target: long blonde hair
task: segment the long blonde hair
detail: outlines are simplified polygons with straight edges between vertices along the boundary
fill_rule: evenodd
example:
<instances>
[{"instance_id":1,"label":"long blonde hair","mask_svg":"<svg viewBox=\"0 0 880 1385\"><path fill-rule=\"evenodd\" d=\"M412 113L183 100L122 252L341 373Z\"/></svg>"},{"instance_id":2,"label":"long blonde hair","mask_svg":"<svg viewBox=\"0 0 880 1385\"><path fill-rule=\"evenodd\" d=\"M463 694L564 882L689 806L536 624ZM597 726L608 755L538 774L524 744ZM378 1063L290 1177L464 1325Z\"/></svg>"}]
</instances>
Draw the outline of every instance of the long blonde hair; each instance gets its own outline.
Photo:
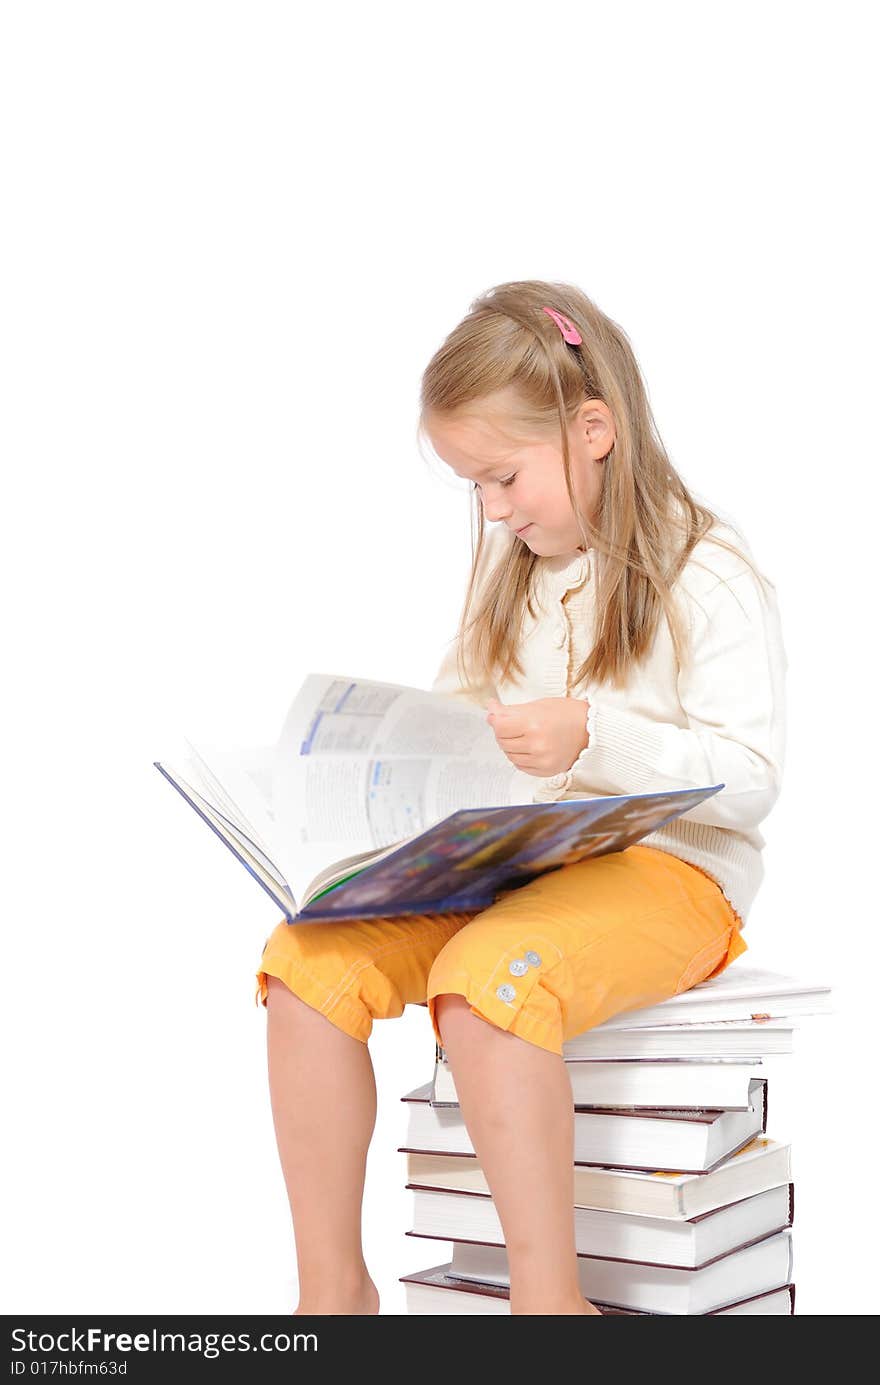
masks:
<instances>
[{"instance_id":1,"label":"long blonde hair","mask_svg":"<svg viewBox=\"0 0 880 1385\"><path fill-rule=\"evenodd\" d=\"M596 550L596 642L576 675L576 682L622 685L651 646L662 612L666 615L679 663L684 664L689 654L686 630L671 588L696 544L704 537L738 555L763 580L746 554L709 530L720 521L713 511L695 500L672 465L656 427L639 368L626 333L577 288L568 284L532 280L504 283L481 294L431 358L422 376L418 436L423 440L427 417L446 418L500 391L509 390L517 403L509 416L512 426L527 436L560 438L566 484L585 547ZM523 671L516 648L525 608L535 615L532 603L534 572L541 559L518 541L495 567L475 602L485 534L482 506L474 488L473 564L459 627L459 674L465 686ZM594 526L579 509L573 485L567 429L584 400L603 400L613 416L617 435L605 462ZM584 342L569 346L543 307L550 306L573 320Z\"/></svg>"}]
</instances>

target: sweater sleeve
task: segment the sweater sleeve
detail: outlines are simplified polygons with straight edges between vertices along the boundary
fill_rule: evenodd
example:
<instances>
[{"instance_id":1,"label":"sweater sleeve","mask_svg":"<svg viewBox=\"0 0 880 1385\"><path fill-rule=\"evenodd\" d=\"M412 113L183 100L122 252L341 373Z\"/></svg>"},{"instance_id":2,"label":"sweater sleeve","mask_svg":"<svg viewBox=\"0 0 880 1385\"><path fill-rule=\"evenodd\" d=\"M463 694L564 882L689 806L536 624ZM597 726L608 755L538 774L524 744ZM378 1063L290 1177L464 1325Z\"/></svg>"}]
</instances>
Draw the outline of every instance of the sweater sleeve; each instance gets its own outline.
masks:
<instances>
[{"instance_id":1,"label":"sweater sleeve","mask_svg":"<svg viewBox=\"0 0 880 1385\"><path fill-rule=\"evenodd\" d=\"M695 822L735 830L751 830L767 815L779 794L784 756L784 680L787 663L773 588L763 590L748 568L687 599L693 657L677 679L678 698L688 725L659 722L603 700L600 692L590 702L587 720L589 742L569 771L550 782L570 794L637 793L724 783L724 788L686 815Z\"/></svg>"}]
</instances>

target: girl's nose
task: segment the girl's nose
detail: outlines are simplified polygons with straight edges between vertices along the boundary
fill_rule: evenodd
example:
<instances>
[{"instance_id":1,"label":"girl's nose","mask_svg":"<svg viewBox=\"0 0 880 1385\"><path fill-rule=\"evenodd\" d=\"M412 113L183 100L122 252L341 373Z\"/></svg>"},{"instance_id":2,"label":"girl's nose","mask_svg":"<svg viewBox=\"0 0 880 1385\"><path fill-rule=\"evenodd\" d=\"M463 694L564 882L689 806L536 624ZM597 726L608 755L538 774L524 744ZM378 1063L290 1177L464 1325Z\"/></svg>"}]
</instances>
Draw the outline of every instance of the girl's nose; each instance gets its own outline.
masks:
<instances>
[{"instance_id":1,"label":"girl's nose","mask_svg":"<svg viewBox=\"0 0 880 1385\"><path fill-rule=\"evenodd\" d=\"M493 497L483 495L483 508L485 518L491 522L503 519L512 512L511 506L505 499L501 493Z\"/></svg>"}]
</instances>

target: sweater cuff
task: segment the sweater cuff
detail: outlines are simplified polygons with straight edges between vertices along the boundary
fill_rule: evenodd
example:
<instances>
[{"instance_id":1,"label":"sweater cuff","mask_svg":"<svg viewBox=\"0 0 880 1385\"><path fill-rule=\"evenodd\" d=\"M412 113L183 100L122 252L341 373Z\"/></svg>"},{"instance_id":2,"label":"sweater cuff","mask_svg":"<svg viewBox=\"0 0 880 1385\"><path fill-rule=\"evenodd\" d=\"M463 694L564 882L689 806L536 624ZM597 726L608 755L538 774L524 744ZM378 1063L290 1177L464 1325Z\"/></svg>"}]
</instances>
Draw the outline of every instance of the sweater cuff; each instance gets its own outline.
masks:
<instances>
[{"instance_id":1,"label":"sweater cuff","mask_svg":"<svg viewBox=\"0 0 880 1385\"><path fill-rule=\"evenodd\" d=\"M638 793L656 788L657 768L663 753L663 729L659 724L621 709L590 701L587 723L589 742L566 775L569 790L587 789L596 794L623 792Z\"/></svg>"}]
</instances>

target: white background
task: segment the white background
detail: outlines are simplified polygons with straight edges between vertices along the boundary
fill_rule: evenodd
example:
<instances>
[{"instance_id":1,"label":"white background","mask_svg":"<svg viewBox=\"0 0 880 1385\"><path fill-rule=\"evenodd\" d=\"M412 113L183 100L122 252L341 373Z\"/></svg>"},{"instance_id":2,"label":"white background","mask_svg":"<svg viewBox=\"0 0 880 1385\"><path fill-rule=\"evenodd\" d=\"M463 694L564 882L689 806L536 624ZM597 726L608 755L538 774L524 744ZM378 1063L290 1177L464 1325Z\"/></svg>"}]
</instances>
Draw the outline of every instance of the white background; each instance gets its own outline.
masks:
<instances>
[{"instance_id":1,"label":"white background","mask_svg":"<svg viewBox=\"0 0 880 1385\"><path fill-rule=\"evenodd\" d=\"M267 1099L264 1011L255 1007L253 974L278 910L152 767L186 732L227 744L273 742L298 682L311 669L428 685L460 610L468 555L466 495L421 460L414 439L420 371L478 292L509 278L575 281L630 334L671 459L697 494L741 526L778 592L790 665L787 779L765 831L767 877L748 922L749 960L836 986L838 1014L806 1026L771 1088L769 1134L794 1140L798 1309L809 1314L869 1313L875 1135L876 817L876 292L868 6L763 3L343 5L315 14L295 4L151 3L6 3L0 24L2 234L4 711L3 1038L9 1130L2 1152L8 1312L290 1312L295 1303L293 1243ZM443 1245L407 1239L401 1094L429 1078L433 1051L428 1012L417 1008L373 1031L380 1106L364 1212L366 1254L388 1314L404 1311L399 1275L443 1260Z\"/></svg>"}]
</instances>

